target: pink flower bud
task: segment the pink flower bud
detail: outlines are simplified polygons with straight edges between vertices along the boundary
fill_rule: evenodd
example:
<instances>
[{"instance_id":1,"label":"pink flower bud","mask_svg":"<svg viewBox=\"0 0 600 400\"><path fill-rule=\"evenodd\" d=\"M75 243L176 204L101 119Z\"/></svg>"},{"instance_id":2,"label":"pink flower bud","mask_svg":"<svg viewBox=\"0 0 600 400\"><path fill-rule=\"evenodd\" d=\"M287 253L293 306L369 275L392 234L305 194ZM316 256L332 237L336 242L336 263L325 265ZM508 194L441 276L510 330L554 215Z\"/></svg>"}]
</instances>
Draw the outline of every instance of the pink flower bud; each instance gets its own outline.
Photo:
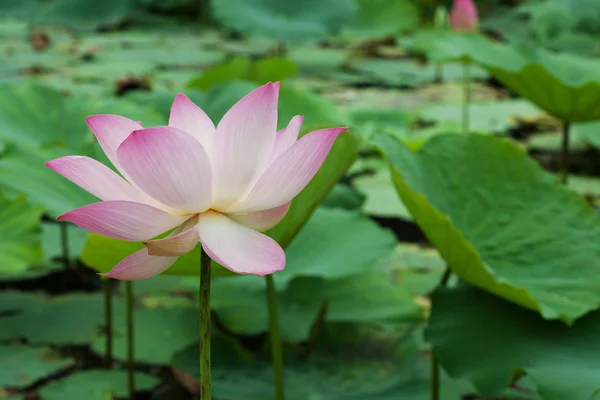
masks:
<instances>
[{"instance_id":1,"label":"pink flower bud","mask_svg":"<svg viewBox=\"0 0 600 400\"><path fill-rule=\"evenodd\" d=\"M478 13L477 8L473 0L454 0L453 7L450 16L450 22L452 27L455 32L472 32L478 30Z\"/></svg>"}]
</instances>

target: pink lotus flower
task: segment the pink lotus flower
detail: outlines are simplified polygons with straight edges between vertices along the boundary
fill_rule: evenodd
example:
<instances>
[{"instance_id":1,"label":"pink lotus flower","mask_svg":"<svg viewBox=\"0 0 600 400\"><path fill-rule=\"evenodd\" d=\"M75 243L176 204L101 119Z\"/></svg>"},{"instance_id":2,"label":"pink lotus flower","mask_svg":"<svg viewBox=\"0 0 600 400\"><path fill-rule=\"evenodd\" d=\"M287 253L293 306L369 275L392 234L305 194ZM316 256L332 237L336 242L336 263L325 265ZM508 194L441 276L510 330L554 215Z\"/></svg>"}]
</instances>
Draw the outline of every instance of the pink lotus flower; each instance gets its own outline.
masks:
<instances>
[{"instance_id":1,"label":"pink lotus flower","mask_svg":"<svg viewBox=\"0 0 600 400\"><path fill-rule=\"evenodd\" d=\"M453 7L450 16L450 23L454 31L459 32L470 32L478 30L478 13L477 8L473 0L454 0Z\"/></svg>"},{"instance_id":2,"label":"pink lotus flower","mask_svg":"<svg viewBox=\"0 0 600 400\"><path fill-rule=\"evenodd\" d=\"M314 131L297 140L303 117L295 116L284 130L276 132L279 83L268 83L249 94L230 109L216 127L207 115L183 94L178 94L173 103L168 126L143 129L139 123L117 115L92 115L86 120L108 158L124 178L96 160L82 156L67 156L48 162L47 166L102 200L63 214L57 219L69 221L87 230L120 240L145 242L145 248L123 259L105 276L125 280L143 279L159 274L171 266L179 256L191 251L199 241L211 258L234 272L261 275L270 274L285 267L285 253L277 242L260 232L276 225L286 215L291 201L312 179L324 161L337 136L347 128L333 128ZM173 229L166 238L150 240Z\"/></svg>"}]
</instances>

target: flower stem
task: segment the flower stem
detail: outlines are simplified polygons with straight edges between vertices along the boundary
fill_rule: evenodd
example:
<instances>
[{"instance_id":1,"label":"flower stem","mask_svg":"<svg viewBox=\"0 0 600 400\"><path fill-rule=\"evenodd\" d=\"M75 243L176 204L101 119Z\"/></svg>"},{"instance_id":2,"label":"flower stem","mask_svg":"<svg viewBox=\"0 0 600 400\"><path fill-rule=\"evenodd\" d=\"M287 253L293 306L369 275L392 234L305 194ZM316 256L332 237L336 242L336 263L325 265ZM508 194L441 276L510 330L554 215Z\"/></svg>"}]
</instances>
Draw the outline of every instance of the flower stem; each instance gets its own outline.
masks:
<instances>
[{"instance_id":1,"label":"flower stem","mask_svg":"<svg viewBox=\"0 0 600 400\"><path fill-rule=\"evenodd\" d=\"M134 364L134 323L133 319L134 305L133 289L131 281L125 281L126 295L126 306L127 314L126 312L127 328L127 358L128 380L128 386L130 398L131 400L135 400L135 387Z\"/></svg>"},{"instance_id":2,"label":"flower stem","mask_svg":"<svg viewBox=\"0 0 600 400\"><path fill-rule=\"evenodd\" d=\"M570 123L566 121L562 125L563 131L562 141L561 158L561 182L566 185L568 183L569 167L569 139Z\"/></svg>"},{"instance_id":3,"label":"flower stem","mask_svg":"<svg viewBox=\"0 0 600 400\"><path fill-rule=\"evenodd\" d=\"M274 376L275 400L284 400L285 396L284 387L284 381L282 345L280 334L280 328L278 320L278 315L277 294L275 288L275 284L272 275L266 275L267 291L269 314L270 340L271 343L272 359L274 371Z\"/></svg>"},{"instance_id":4,"label":"flower stem","mask_svg":"<svg viewBox=\"0 0 600 400\"><path fill-rule=\"evenodd\" d=\"M443 67L441 62L436 62L434 68L435 68L435 72L434 83L438 83L436 84L442 83L443 77Z\"/></svg>"},{"instance_id":5,"label":"flower stem","mask_svg":"<svg viewBox=\"0 0 600 400\"><path fill-rule=\"evenodd\" d=\"M439 362L435 353L433 349L431 351L431 400L440 400L440 379ZM451 270L447 266L439 284L438 287L443 287L447 285L448 281L451 276Z\"/></svg>"},{"instance_id":6,"label":"flower stem","mask_svg":"<svg viewBox=\"0 0 600 400\"><path fill-rule=\"evenodd\" d=\"M470 65L468 61L463 62L463 99L462 122L462 127L463 133L469 133L469 111L471 99L471 88L470 90L471 76Z\"/></svg>"},{"instance_id":7,"label":"flower stem","mask_svg":"<svg viewBox=\"0 0 600 400\"><path fill-rule=\"evenodd\" d=\"M200 400L211 400L211 346L210 327L211 323L210 318L210 296L211 274L211 260L202 247L200 261L200 285L199 292L200 324Z\"/></svg>"},{"instance_id":8,"label":"flower stem","mask_svg":"<svg viewBox=\"0 0 600 400\"><path fill-rule=\"evenodd\" d=\"M107 278L103 281L104 293L105 319L105 336L106 344L105 342L106 358L106 367L111 370L113 366L112 356L113 352L113 345L112 336L113 332L112 321L112 280Z\"/></svg>"},{"instance_id":9,"label":"flower stem","mask_svg":"<svg viewBox=\"0 0 600 400\"><path fill-rule=\"evenodd\" d=\"M60 225L61 249L62 247L62 257L65 268L72 268L69 255L69 237L68 233L69 227L66 222L61 222Z\"/></svg>"}]
</instances>

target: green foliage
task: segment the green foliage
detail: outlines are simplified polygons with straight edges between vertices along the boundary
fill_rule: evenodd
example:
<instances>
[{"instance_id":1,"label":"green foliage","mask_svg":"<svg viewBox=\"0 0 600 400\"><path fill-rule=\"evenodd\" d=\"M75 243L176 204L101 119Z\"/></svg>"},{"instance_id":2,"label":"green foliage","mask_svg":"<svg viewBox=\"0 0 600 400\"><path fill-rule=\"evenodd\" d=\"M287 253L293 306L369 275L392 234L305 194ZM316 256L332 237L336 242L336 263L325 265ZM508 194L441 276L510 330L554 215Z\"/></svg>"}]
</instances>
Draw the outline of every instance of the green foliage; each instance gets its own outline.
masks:
<instances>
[{"instance_id":1,"label":"green foliage","mask_svg":"<svg viewBox=\"0 0 600 400\"><path fill-rule=\"evenodd\" d=\"M0 254L2 254L2 263L0 267L0 275L8 276L21 274L30 267L35 266L40 266L42 260L39 242L39 234L37 230L39 227L39 220L43 210L39 207L33 207L29 205L21 198L11 201L4 198L0 198Z\"/></svg>"},{"instance_id":2,"label":"green foliage","mask_svg":"<svg viewBox=\"0 0 600 400\"><path fill-rule=\"evenodd\" d=\"M300 354L289 354L286 360L286 394L292 400L316 399L320 398L346 400L362 399L391 400L403 396L417 400L424 400L428 398L427 366L422 364L414 365L418 361L417 350L411 336L405 337L400 333L385 333L354 325L332 324L324 326L325 332L310 354L304 357ZM273 399L272 371L267 361L261 358L253 360L251 354L230 343L224 338L216 338L217 345L213 355L213 395L224 398L256 400ZM175 367L193 376L198 375L197 346L192 346L176 355L173 361ZM445 379L442 391L445 400L460 400L456 386Z\"/></svg>"},{"instance_id":3,"label":"green foliage","mask_svg":"<svg viewBox=\"0 0 600 400\"><path fill-rule=\"evenodd\" d=\"M23 388L30 385L34 382L51 374L67 368L73 365L75 360L66 358L61 358L51 350L46 348L35 348L16 344L14 345L0 345L0 388Z\"/></svg>"},{"instance_id":4,"label":"green foliage","mask_svg":"<svg viewBox=\"0 0 600 400\"><path fill-rule=\"evenodd\" d=\"M95 370L87 370L73 374L62 380L52 382L40 390L41 397L46 400L113 400L115 396L122 397L128 395L127 379L127 375L125 371ZM137 391L141 391L148 390L157 385L158 379L144 373L135 373L135 383Z\"/></svg>"},{"instance_id":5,"label":"green foliage","mask_svg":"<svg viewBox=\"0 0 600 400\"><path fill-rule=\"evenodd\" d=\"M0 340L11 340L25 338L30 344L57 344L61 345L90 343L96 335L103 320L103 299L98 295L90 295L78 294L63 296L52 299L45 299L40 296L22 294L18 292L1 292L0 297L1 303L0 310L8 315L0 319Z\"/></svg>"},{"instance_id":6,"label":"green foliage","mask_svg":"<svg viewBox=\"0 0 600 400\"><path fill-rule=\"evenodd\" d=\"M496 78L507 87L563 121L584 122L600 119L600 111L596 105L600 100L600 62L566 54L557 54L541 49L534 49L495 43L479 35L449 35L437 43L430 53L431 57L436 60L461 59L475 62L485 68Z\"/></svg>"},{"instance_id":7,"label":"green foliage","mask_svg":"<svg viewBox=\"0 0 600 400\"><path fill-rule=\"evenodd\" d=\"M407 31L416 28L420 22L420 9L416 6L412 0L357 0L358 6L358 17L355 24L350 24L342 30L342 35L352 39L382 37L398 34L403 31Z\"/></svg>"},{"instance_id":8,"label":"green foliage","mask_svg":"<svg viewBox=\"0 0 600 400\"><path fill-rule=\"evenodd\" d=\"M568 330L560 321L548 321L529 311L468 285L464 285L458 288L437 290L432 299L433 309L426 335L446 371L453 377L470 379L484 396L499 396L505 386L515 381L524 373L530 378L544 400L591 399L600 392L600 368L597 361L599 356L598 347L592 344L600 334L600 325L597 310L577 321Z\"/></svg>"},{"instance_id":9,"label":"green foliage","mask_svg":"<svg viewBox=\"0 0 600 400\"><path fill-rule=\"evenodd\" d=\"M7 16L14 16L23 17L38 23L60 25L87 30L105 25L113 25L124 21L133 11L137 2L133 0L110 0L101 2L73 0L57 0L49 2L41 0L24 0L16 2L6 2L0 6L0 17Z\"/></svg>"},{"instance_id":10,"label":"green foliage","mask_svg":"<svg viewBox=\"0 0 600 400\"><path fill-rule=\"evenodd\" d=\"M600 276L594 272L599 267L594 263L600 251L599 240L594 239L600 232L600 222L596 213L578 196L563 188L554 177L544 172L515 145L505 140L477 135L443 135L430 140L417 154L413 153L398 141L388 136L377 137L377 145L387 153L394 182L402 200L428 238L438 249L452 270L464 280L525 307L538 311L547 319L559 318L569 323L598 306L600 299L595 287Z\"/></svg>"},{"instance_id":11,"label":"green foliage","mask_svg":"<svg viewBox=\"0 0 600 400\"><path fill-rule=\"evenodd\" d=\"M280 81L293 76L297 75L297 68L294 62L284 58L266 58L255 61L251 60L247 57L240 56L213 67L204 71L202 75L189 82L188 86L192 88L203 90L207 90L217 83L233 80L247 80L261 85L271 81Z\"/></svg>"},{"instance_id":12,"label":"green foliage","mask_svg":"<svg viewBox=\"0 0 600 400\"><path fill-rule=\"evenodd\" d=\"M316 41L325 37L329 34L337 31L357 16L358 6L355 0L307 0L300 2L293 0L213 0L212 5L215 17L225 26L231 29L251 35L260 35L286 42L311 41Z\"/></svg>"}]
</instances>

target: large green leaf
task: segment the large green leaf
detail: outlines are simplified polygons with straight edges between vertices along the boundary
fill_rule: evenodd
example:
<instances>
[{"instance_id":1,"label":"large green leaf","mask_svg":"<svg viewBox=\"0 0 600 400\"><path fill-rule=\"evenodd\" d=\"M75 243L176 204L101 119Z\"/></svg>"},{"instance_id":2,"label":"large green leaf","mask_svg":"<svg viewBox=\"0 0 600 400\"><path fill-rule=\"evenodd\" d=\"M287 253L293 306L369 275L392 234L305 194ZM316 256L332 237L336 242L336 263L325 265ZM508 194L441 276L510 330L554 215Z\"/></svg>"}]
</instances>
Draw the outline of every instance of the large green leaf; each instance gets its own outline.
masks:
<instances>
[{"instance_id":1,"label":"large green leaf","mask_svg":"<svg viewBox=\"0 0 600 400\"><path fill-rule=\"evenodd\" d=\"M213 0L212 5L215 17L224 25L229 28L246 34L263 36L269 38L275 38L280 41L316 41L341 28L357 16L357 5L355 0L307 0L300 2L293 0Z\"/></svg>"},{"instance_id":2,"label":"large green leaf","mask_svg":"<svg viewBox=\"0 0 600 400\"><path fill-rule=\"evenodd\" d=\"M127 374L125 371L107 370L85 370L73 374L61 380L54 381L43 387L40 391L41 398L45 400L110 400L127 396L128 394ZM148 374L136 372L134 376L135 382L135 389L138 391L146 391L151 389L159 383L158 379Z\"/></svg>"},{"instance_id":3,"label":"large green leaf","mask_svg":"<svg viewBox=\"0 0 600 400\"><path fill-rule=\"evenodd\" d=\"M428 365L425 359L419 360L416 345L410 336L400 332L387 333L377 331L365 326L329 324L324 326L324 333L309 355L288 354L285 363L286 398L293 400L321 399L334 400L392 400L399 399L424 400L429 398ZM236 342L222 338L213 341L213 361L212 366L213 394L220 399L235 400L274 400L272 377L272 368L266 359L256 358ZM173 366L193 377L198 375L197 346L191 346L174 357ZM461 388L448 379L442 379L442 399L447 400L459 400Z\"/></svg>"},{"instance_id":4,"label":"large green leaf","mask_svg":"<svg viewBox=\"0 0 600 400\"><path fill-rule=\"evenodd\" d=\"M27 339L29 343L57 344L62 345L85 344L90 343L98 333L103 321L103 301L102 296L77 294L62 296L50 299L45 299L40 296L15 292L3 292L0 296L0 313L7 315L0 318L0 340L12 340L22 338Z\"/></svg>"},{"instance_id":5,"label":"large green leaf","mask_svg":"<svg viewBox=\"0 0 600 400\"><path fill-rule=\"evenodd\" d=\"M377 137L377 145L387 153L394 182L402 200L428 238L438 249L452 270L466 281L523 306L538 311L547 319L559 318L569 323L600 305L600 293L597 289L600 279L600 218L582 198L566 189L552 176L545 172L516 145L507 140L482 135L444 135L433 138L417 153L413 153L396 139L384 135Z\"/></svg>"},{"instance_id":6,"label":"large green leaf","mask_svg":"<svg viewBox=\"0 0 600 400\"><path fill-rule=\"evenodd\" d=\"M35 348L22 345L0 345L0 388L10 387L11 388L22 388L26 387L50 374L58 372L74 364L74 359L61 358L50 349L40 348Z\"/></svg>"},{"instance_id":7,"label":"large green leaf","mask_svg":"<svg viewBox=\"0 0 600 400\"><path fill-rule=\"evenodd\" d=\"M359 9L358 13L359 17L355 24L350 24L342 29L342 35L346 36L353 39L358 38L373 38L396 35L403 31L414 29L420 24L420 10L412 0L358 0Z\"/></svg>"},{"instance_id":8,"label":"large green leaf","mask_svg":"<svg viewBox=\"0 0 600 400\"><path fill-rule=\"evenodd\" d=\"M270 81L280 81L293 76L297 75L297 65L292 61L285 58L267 58L254 61L248 57L240 56L206 70L199 76L195 78L188 83L188 87L204 90L208 89L216 83L237 79L251 81L260 84L264 84Z\"/></svg>"},{"instance_id":9,"label":"large green leaf","mask_svg":"<svg viewBox=\"0 0 600 400\"><path fill-rule=\"evenodd\" d=\"M16 16L23 17L36 22L69 26L88 30L94 28L107 24L116 24L123 21L135 8L136 4L136 0L111 0L100 2L96 2L73 0L56 0L49 2L41 0L22 0L17 2L10 2L0 5L0 16Z\"/></svg>"},{"instance_id":10,"label":"large green leaf","mask_svg":"<svg viewBox=\"0 0 600 400\"><path fill-rule=\"evenodd\" d=\"M40 207L33 207L29 205L21 198L11 201L6 199L0 198L0 254L2 254L2 261L0 264L0 276L6 276L17 275L24 272L28 267L39 266L42 260L40 247L39 220L43 211Z\"/></svg>"},{"instance_id":11,"label":"large green leaf","mask_svg":"<svg viewBox=\"0 0 600 400\"><path fill-rule=\"evenodd\" d=\"M452 289L446 288L437 290L432 297L433 308L426 336L431 343L444 369L453 377L470 379L485 396L498 396L504 388L524 373L531 379L544 400L584 399L588 400L595 399L600 392L600 346L597 342L600 337L600 315L597 310L576 321L574 325L568 328L558 321L548 321L529 311L468 285Z\"/></svg>"},{"instance_id":12,"label":"large green leaf","mask_svg":"<svg viewBox=\"0 0 600 400\"><path fill-rule=\"evenodd\" d=\"M62 147L74 151L82 151L85 147L94 142L93 135L85 123L85 118L93 114L112 113L126 116L137 121L141 121L148 126L166 123L151 109L142 107L127 101L111 98L96 98L85 96L65 96L58 91L49 87L35 83L29 83L21 85L8 85L0 86L0 139L6 141L13 141L20 145L26 143L31 144Z\"/></svg>"},{"instance_id":13,"label":"large green leaf","mask_svg":"<svg viewBox=\"0 0 600 400\"><path fill-rule=\"evenodd\" d=\"M563 121L580 122L600 120L600 62L567 54L557 54L541 49L534 50L496 43L477 35L450 35L439 41L438 46L432 53L433 59L463 59L473 61L485 68L507 87Z\"/></svg>"},{"instance_id":14,"label":"large green leaf","mask_svg":"<svg viewBox=\"0 0 600 400\"><path fill-rule=\"evenodd\" d=\"M167 364L176 352L197 341L199 336L198 326L199 322L198 308L189 307L165 308L152 309L148 308L136 308L134 315L134 325L135 359L139 362L158 364ZM125 307L116 308L113 317L113 356L118 359L127 360L127 335ZM93 343L93 349L99 354L105 354L106 337L98 335Z\"/></svg>"}]
</instances>

